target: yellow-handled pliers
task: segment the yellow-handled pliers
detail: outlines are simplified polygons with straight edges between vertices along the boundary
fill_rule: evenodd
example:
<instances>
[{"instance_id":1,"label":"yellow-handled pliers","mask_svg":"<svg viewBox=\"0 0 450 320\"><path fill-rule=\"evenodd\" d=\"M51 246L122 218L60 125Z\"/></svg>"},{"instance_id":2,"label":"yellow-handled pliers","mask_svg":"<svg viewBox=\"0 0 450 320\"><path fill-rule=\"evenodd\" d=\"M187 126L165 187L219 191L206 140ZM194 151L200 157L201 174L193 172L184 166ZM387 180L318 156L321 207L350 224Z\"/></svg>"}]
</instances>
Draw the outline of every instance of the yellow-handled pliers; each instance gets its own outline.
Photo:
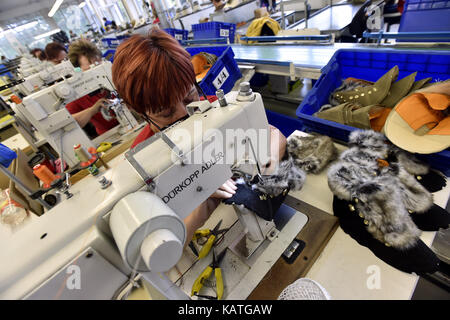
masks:
<instances>
[{"instance_id":1,"label":"yellow-handled pliers","mask_svg":"<svg viewBox=\"0 0 450 320\"><path fill-rule=\"evenodd\" d=\"M206 268L204 270L195 281L192 287L191 292L191 296L195 295L199 297L208 299L221 300L223 296L224 291L224 287L221 268L220 269L219 265L225 255L227 249L225 248L216 259L214 248L213 251L213 260L211 264ZM203 286L205 281L210 277L213 271L215 276L216 282L216 297L212 296L204 295L200 295L199 293Z\"/></svg>"},{"instance_id":2,"label":"yellow-handled pliers","mask_svg":"<svg viewBox=\"0 0 450 320\"><path fill-rule=\"evenodd\" d=\"M206 242L204 243L202 248L198 254L198 259L201 259L207 256L214 244L218 235L227 231L228 229L219 230L222 220L220 220L213 230L207 229L196 230L193 236L193 240L197 241L202 238L207 238Z\"/></svg>"}]
</instances>

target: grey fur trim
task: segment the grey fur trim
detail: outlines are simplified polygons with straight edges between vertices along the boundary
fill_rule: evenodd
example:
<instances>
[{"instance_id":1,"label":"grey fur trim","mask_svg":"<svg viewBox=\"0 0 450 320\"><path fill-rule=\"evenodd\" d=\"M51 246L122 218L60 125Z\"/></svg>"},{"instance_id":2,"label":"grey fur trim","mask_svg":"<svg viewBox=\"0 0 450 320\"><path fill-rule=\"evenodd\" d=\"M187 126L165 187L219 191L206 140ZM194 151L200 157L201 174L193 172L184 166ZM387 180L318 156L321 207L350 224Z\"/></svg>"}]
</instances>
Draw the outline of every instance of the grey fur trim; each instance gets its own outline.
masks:
<instances>
[{"instance_id":1,"label":"grey fur trim","mask_svg":"<svg viewBox=\"0 0 450 320\"><path fill-rule=\"evenodd\" d=\"M277 169L272 175L268 175L262 176L262 181L261 181L254 185L255 188L264 193L276 196L283 192L284 190L288 188L292 190L300 190L304 184L306 177L305 172L295 165L293 158L290 155L287 159L280 162Z\"/></svg>"},{"instance_id":2,"label":"grey fur trim","mask_svg":"<svg viewBox=\"0 0 450 320\"><path fill-rule=\"evenodd\" d=\"M295 164L300 168L309 173L318 173L323 170L326 165L337 158L338 152L333 142L330 137L319 135L311 135L303 137L292 136L287 143L287 150L294 160Z\"/></svg>"},{"instance_id":3,"label":"grey fur trim","mask_svg":"<svg viewBox=\"0 0 450 320\"><path fill-rule=\"evenodd\" d=\"M386 153L389 149L389 143L386 137L381 133L370 130L355 130L350 133L349 138L349 146L357 146L363 149L369 149L374 152Z\"/></svg>"},{"instance_id":4,"label":"grey fur trim","mask_svg":"<svg viewBox=\"0 0 450 320\"><path fill-rule=\"evenodd\" d=\"M433 204L433 198L432 194L425 189L413 176L402 167L400 166L398 176L400 182L399 189L402 194L402 198L404 206L407 210L411 210L417 213L423 213L427 211Z\"/></svg>"},{"instance_id":5,"label":"grey fur trim","mask_svg":"<svg viewBox=\"0 0 450 320\"><path fill-rule=\"evenodd\" d=\"M402 150L396 149L390 144L382 134L371 131L353 131L349 137L350 148L341 154L339 161L331 166L328 172L328 184L332 192L342 200L353 201L356 197L359 201L355 205L356 209L364 215L364 219L368 221L367 230L378 240L386 242L399 249L404 249L414 246L418 239L420 231L409 216L409 210L419 213L427 211L433 204L432 196L401 164L411 162L404 158L408 156ZM389 153L400 155L398 162L390 163L389 167L382 167L378 165L377 159L386 159ZM412 170L422 170L421 164L417 162L417 166Z\"/></svg>"},{"instance_id":6,"label":"grey fur trim","mask_svg":"<svg viewBox=\"0 0 450 320\"><path fill-rule=\"evenodd\" d=\"M397 147L393 146L394 150L395 153L399 163L404 167L406 171L413 175L424 175L428 173L429 171L429 166L419 160L412 154L403 150L398 149Z\"/></svg>"},{"instance_id":7,"label":"grey fur trim","mask_svg":"<svg viewBox=\"0 0 450 320\"><path fill-rule=\"evenodd\" d=\"M349 146L357 146L364 149L369 152L376 154L381 158L387 158L388 153L391 153L395 155L399 164L408 172L413 175L426 175L429 171L429 166L417 159L414 155L395 146L381 133L370 130L355 130L349 136Z\"/></svg>"},{"instance_id":8,"label":"grey fur trim","mask_svg":"<svg viewBox=\"0 0 450 320\"><path fill-rule=\"evenodd\" d=\"M368 221L367 230L377 239L382 242L386 242L398 249L406 249L415 245L421 232L414 223L409 215L408 211L401 205L401 197L397 189L391 185L386 184L380 185L380 188L372 193L368 202L360 201L356 204L356 209L364 214L364 219Z\"/></svg>"}]
</instances>

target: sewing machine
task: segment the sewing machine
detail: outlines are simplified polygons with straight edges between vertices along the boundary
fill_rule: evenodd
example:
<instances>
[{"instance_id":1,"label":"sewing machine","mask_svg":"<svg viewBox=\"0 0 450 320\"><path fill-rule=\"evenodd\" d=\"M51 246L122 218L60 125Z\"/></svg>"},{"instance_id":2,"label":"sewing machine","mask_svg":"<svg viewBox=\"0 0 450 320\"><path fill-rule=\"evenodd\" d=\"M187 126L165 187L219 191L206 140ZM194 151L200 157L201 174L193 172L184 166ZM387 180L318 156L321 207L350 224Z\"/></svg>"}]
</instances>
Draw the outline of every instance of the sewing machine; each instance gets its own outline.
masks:
<instances>
[{"instance_id":1,"label":"sewing machine","mask_svg":"<svg viewBox=\"0 0 450 320\"><path fill-rule=\"evenodd\" d=\"M17 85L16 89L24 95L28 95L34 92L41 90L45 86L51 85L58 80L65 78L74 74L75 70L73 66L70 61L64 61L57 65L55 65L46 63L41 65L42 69L35 73L26 77L23 82Z\"/></svg>"},{"instance_id":2,"label":"sewing machine","mask_svg":"<svg viewBox=\"0 0 450 320\"><path fill-rule=\"evenodd\" d=\"M170 299L189 299L193 279L188 277L190 272L196 278L201 269L211 262L208 256L197 263L183 247L186 241L186 230L183 220L231 176L233 167L254 175L256 162L264 166L269 160L269 129L261 96L244 85L239 92L231 92L212 104L206 101L192 103L187 107L190 117L173 125L142 143L122 156L106 171L102 168L101 175L113 183L103 190L94 177L89 177L72 186L73 197L65 200L45 214L36 222L14 236L0 252L0 260L5 261L0 268L0 299L109 299L120 296L120 290L138 276L163 296ZM222 265L225 283L224 299L245 299L283 253L307 221L307 216L292 209L284 219L284 226L265 228L253 220L238 218L236 214L256 215L251 212L234 212L233 207L220 204L209 221L221 216L230 227L218 249L229 248ZM232 248L248 230L257 227L264 238L251 256L245 257ZM190 260L182 272L185 279L180 285L175 265ZM230 263L234 268L225 269Z\"/></svg>"},{"instance_id":3,"label":"sewing machine","mask_svg":"<svg viewBox=\"0 0 450 320\"><path fill-rule=\"evenodd\" d=\"M18 117L22 116L25 120L30 122L33 126L47 141L58 153L63 155L63 159L71 166L76 165L79 161L76 157L73 151L73 146L79 144L85 148L96 147L95 142L91 141L65 107L69 103L75 100L99 89L106 89L112 92L116 91L112 83L111 66L111 62L104 62L98 65L92 67L86 71L77 71L73 69L71 77L64 80L25 97L21 103L17 103L13 108L18 110ZM123 129L122 133L138 125L136 120L126 106L122 105L119 101L115 101L113 110L119 111L115 115ZM62 70L66 70L68 66L64 65Z\"/></svg>"},{"instance_id":4,"label":"sewing machine","mask_svg":"<svg viewBox=\"0 0 450 320\"><path fill-rule=\"evenodd\" d=\"M54 64L48 61L41 61L38 59L28 54L29 55L24 55L21 59L20 63L20 67L18 69L18 73L23 77L27 77L39 72L44 69L49 67L54 66Z\"/></svg>"}]
</instances>

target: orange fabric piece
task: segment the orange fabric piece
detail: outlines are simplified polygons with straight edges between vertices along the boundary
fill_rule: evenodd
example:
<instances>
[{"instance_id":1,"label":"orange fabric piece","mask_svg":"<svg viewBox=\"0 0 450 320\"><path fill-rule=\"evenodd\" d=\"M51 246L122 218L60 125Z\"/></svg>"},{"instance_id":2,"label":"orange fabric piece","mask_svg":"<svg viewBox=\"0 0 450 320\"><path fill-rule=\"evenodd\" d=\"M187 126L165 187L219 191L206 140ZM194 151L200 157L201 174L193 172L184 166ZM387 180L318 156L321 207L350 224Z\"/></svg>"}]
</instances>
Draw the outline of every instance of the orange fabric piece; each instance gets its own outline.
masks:
<instances>
[{"instance_id":1,"label":"orange fabric piece","mask_svg":"<svg viewBox=\"0 0 450 320\"><path fill-rule=\"evenodd\" d=\"M439 124L429 132L426 134L431 135L450 135L450 117L446 117L446 118L439 122Z\"/></svg>"},{"instance_id":2,"label":"orange fabric piece","mask_svg":"<svg viewBox=\"0 0 450 320\"><path fill-rule=\"evenodd\" d=\"M435 110L444 110L449 107L450 103L450 96L444 94L436 93L422 93L422 94L427 100L430 107Z\"/></svg>"},{"instance_id":3,"label":"orange fabric piece","mask_svg":"<svg viewBox=\"0 0 450 320\"><path fill-rule=\"evenodd\" d=\"M389 162L383 159L377 159L378 165L380 167L387 167L389 166Z\"/></svg>"},{"instance_id":4,"label":"orange fabric piece","mask_svg":"<svg viewBox=\"0 0 450 320\"><path fill-rule=\"evenodd\" d=\"M425 94L417 93L411 95L407 98L403 100L399 103L395 109L396 112L407 122L410 127L416 131L424 126L433 127L437 126L440 121L444 119L444 115L440 112L429 107L429 100L424 95L430 95L429 98L433 101L433 105L435 105L439 108L441 108L441 97L435 96L441 94ZM438 130L433 134L437 134ZM437 110L443 110L442 108Z\"/></svg>"},{"instance_id":5,"label":"orange fabric piece","mask_svg":"<svg viewBox=\"0 0 450 320\"><path fill-rule=\"evenodd\" d=\"M380 132L383 128L387 118L392 109L388 108L381 108L376 110L373 112L369 113L369 117L371 128L375 131Z\"/></svg>"}]
</instances>

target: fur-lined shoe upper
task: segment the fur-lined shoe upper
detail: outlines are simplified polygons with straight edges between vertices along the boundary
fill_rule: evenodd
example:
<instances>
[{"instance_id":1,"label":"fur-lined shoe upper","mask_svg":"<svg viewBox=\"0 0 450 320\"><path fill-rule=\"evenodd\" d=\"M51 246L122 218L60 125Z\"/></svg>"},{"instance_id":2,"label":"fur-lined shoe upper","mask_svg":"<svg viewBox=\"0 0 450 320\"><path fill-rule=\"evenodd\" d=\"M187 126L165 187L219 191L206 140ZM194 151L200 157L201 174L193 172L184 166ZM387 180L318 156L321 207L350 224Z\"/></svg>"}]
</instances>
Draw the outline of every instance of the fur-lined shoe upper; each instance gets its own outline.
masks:
<instances>
[{"instance_id":1,"label":"fur-lined shoe upper","mask_svg":"<svg viewBox=\"0 0 450 320\"><path fill-rule=\"evenodd\" d=\"M414 246L420 234L420 231L409 216L410 212L418 213L427 211L433 204L432 196L402 165L406 162L414 162L405 156L401 150L395 147L381 134L370 130L352 132L349 137L349 149L342 153L337 163L333 164L328 172L328 183L331 190L338 198L349 201L356 200L356 209L363 214L367 224L368 231L377 239L400 249L404 249ZM426 167L417 162L413 170L427 170Z\"/></svg>"}]
</instances>

